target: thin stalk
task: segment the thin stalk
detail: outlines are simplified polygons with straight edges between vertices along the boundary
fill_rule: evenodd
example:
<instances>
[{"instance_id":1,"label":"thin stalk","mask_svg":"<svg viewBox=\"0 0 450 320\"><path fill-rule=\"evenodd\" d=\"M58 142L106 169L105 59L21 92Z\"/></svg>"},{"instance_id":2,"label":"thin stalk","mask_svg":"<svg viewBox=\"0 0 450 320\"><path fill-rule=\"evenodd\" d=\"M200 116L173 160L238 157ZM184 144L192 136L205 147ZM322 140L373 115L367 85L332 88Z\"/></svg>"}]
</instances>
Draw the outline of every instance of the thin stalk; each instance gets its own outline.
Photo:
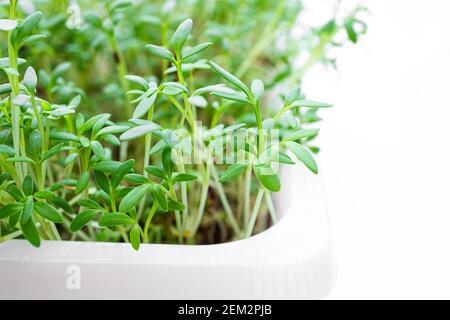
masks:
<instances>
[{"instance_id":1,"label":"thin stalk","mask_svg":"<svg viewBox=\"0 0 450 320\"><path fill-rule=\"evenodd\" d=\"M241 236L241 231L238 224L236 219L233 214L231 207L226 196L226 194L223 188L223 187L219 181L218 175L214 165L210 165L211 174L215 182L214 186L218 194L223 206L231 227L238 238Z\"/></svg>"},{"instance_id":2,"label":"thin stalk","mask_svg":"<svg viewBox=\"0 0 450 320\"><path fill-rule=\"evenodd\" d=\"M20 156L20 133L21 111L19 106L14 105L14 101L15 97L19 94L19 80L16 75L8 74L8 76L12 91L11 94L11 111L12 127L13 145L16 155ZM7 34L8 47L9 63L9 67L18 72L18 51L15 47L12 42L12 31L8 31ZM14 166L15 166L17 173L16 179L16 183L19 187L21 185L23 178L23 174L22 163L17 162ZM11 0L10 5L9 20L15 20L16 12L16 8L17 0Z\"/></svg>"},{"instance_id":3,"label":"thin stalk","mask_svg":"<svg viewBox=\"0 0 450 320\"><path fill-rule=\"evenodd\" d=\"M179 243L181 244L183 243L184 235L184 231L180 213L179 211L175 211L176 225L177 226L178 238ZM169 183L169 191L168 191L170 196L173 200L177 201L177 197L172 183L169 178L168 185Z\"/></svg>"},{"instance_id":4,"label":"thin stalk","mask_svg":"<svg viewBox=\"0 0 450 320\"><path fill-rule=\"evenodd\" d=\"M265 191L265 190L261 188L258 192L258 193L253 210L250 221L245 234L245 237L248 238L252 235L253 229L254 229L257 218L261 204Z\"/></svg>"},{"instance_id":5,"label":"thin stalk","mask_svg":"<svg viewBox=\"0 0 450 320\"><path fill-rule=\"evenodd\" d=\"M152 134L150 133L145 136L144 151L144 156L142 168L143 175L147 177L149 176L145 169L150 163L150 153L152 138ZM138 218L142 215L147 197L146 193L140 202L138 210ZM149 111L147 117L147 121L153 121L154 106L152 106Z\"/></svg>"},{"instance_id":6,"label":"thin stalk","mask_svg":"<svg viewBox=\"0 0 450 320\"><path fill-rule=\"evenodd\" d=\"M252 172L252 168L253 167L249 166L246 171L245 178L245 188L244 192L245 192L244 198L245 196L244 203L244 221L243 225L246 227L249 221L250 217L250 200L251 192Z\"/></svg>"},{"instance_id":7,"label":"thin stalk","mask_svg":"<svg viewBox=\"0 0 450 320\"><path fill-rule=\"evenodd\" d=\"M149 236L148 236L150 225L151 225L151 221L158 207L158 206L157 202L153 202L153 204L150 210L148 215L144 226L143 237L144 243L149 243Z\"/></svg>"},{"instance_id":8,"label":"thin stalk","mask_svg":"<svg viewBox=\"0 0 450 320\"><path fill-rule=\"evenodd\" d=\"M271 218L273 224L276 224L278 222L278 218L276 214L276 212L271 195L269 191L266 191L265 194L265 198L266 204L270 214Z\"/></svg>"},{"instance_id":9,"label":"thin stalk","mask_svg":"<svg viewBox=\"0 0 450 320\"><path fill-rule=\"evenodd\" d=\"M204 214L209 188L209 181L210 179L209 166L206 166L206 171L202 185L202 191L195 221L193 226L190 232L189 240L191 241L194 239Z\"/></svg>"},{"instance_id":10,"label":"thin stalk","mask_svg":"<svg viewBox=\"0 0 450 320\"><path fill-rule=\"evenodd\" d=\"M19 144L19 148L22 156L23 155L26 156L26 148L25 137L24 128L21 128L19 131L20 140ZM26 163L23 163L22 170L22 172L23 176L29 175L28 174L28 168ZM22 123L22 120L20 120L20 123ZM22 119L22 116L21 117Z\"/></svg>"},{"instance_id":11,"label":"thin stalk","mask_svg":"<svg viewBox=\"0 0 450 320\"><path fill-rule=\"evenodd\" d=\"M167 45L167 41L168 25L167 21L164 21L161 26L161 42L163 47L166 47ZM168 61L164 59L162 59L161 75L161 79L164 79L165 75L164 72L168 67Z\"/></svg>"},{"instance_id":12,"label":"thin stalk","mask_svg":"<svg viewBox=\"0 0 450 320\"><path fill-rule=\"evenodd\" d=\"M264 132L262 122L260 106L260 102L258 100L255 104L255 113L258 129L258 158L264 151L265 145Z\"/></svg>"},{"instance_id":13,"label":"thin stalk","mask_svg":"<svg viewBox=\"0 0 450 320\"><path fill-rule=\"evenodd\" d=\"M128 82L126 81L125 77L128 73L128 69L124 53L121 50L114 32L110 37L111 46L115 56L117 59L117 71L119 78L119 82L125 97L126 104L125 113L128 120L132 115L132 109L127 93L129 90Z\"/></svg>"}]
</instances>

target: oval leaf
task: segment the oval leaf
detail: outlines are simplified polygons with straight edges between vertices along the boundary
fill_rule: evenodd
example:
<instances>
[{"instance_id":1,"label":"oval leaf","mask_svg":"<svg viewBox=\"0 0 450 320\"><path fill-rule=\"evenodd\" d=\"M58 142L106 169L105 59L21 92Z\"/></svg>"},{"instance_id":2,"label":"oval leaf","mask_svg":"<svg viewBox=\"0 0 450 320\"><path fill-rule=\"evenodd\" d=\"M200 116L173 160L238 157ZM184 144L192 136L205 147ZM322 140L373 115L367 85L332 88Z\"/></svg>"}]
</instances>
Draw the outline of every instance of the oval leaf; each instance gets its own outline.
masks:
<instances>
[{"instance_id":1,"label":"oval leaf","mask_svg":"<svg viewBox=\"0 0 450 320\"><path fill-rule=\"evenodd\" d=\"M289 141L285 144L288 149L292 151L299 160L308 168L314 173L317 174L318 172L318 167L316 162L314 158L306 148L302 145L298 143Z\"/></svg>"},{"instance_id":2,"label":"oval leaf","mask_svg":"<svg viewBox=\"0 0 450 320\"><path fill-rule=\"evenodd\" d=\"M103 227L112 227L124 225L132 225L136 223L132 218L124 213L107 213L102 216L99 222L99 225Z\"/></svg>"},{"instance_id":3,"label":"oval leaf","mask_svg":"<svg viewBox=\"0 0 450 320\"><path fill-rule=\"evenodd\" d=\"M121 135L120 138L121 141L129 141L143 136L147 134L155 131L160 129L161 127L158 125L154 123L151 124L139 126L132 128Z\"/></svg>"},{"instance_id":4,"label":"oval leaf","mask_svg":"<svg viewBox=\"0 0 450 320\"><path fill-rule=\"evenodd\" d=\"M96 217L98 210L94 210L90 209L79 213L74 219L71 223L69 228L71 232L76 232L80 230Z\"/></svg>"},{"instance_id":5,"label":"oval leaf","mask_svg":"<svg viewBox=\"0 0 450 320\"><path fill-rule=\"evenodd\" d=\"M46 219L53 222L57 223L61 223L63 222L63 218L62 216L55 208L44 202L38 202L34 203L34 209L36 213L37 213Z\"/></svg>"},{"instance_id":6,"label":"oval leaf","mask_svg":"<svg viewBox=\"0 0 450 320\"><path fill-rule=\"evenodd\" d=\"M122 212L127 212L135 207L139 202L145 194L147 190L147 185L143 185L135 188L124 197L120 203L119 207L119 211Z\"/></svg>"}]
</instances>

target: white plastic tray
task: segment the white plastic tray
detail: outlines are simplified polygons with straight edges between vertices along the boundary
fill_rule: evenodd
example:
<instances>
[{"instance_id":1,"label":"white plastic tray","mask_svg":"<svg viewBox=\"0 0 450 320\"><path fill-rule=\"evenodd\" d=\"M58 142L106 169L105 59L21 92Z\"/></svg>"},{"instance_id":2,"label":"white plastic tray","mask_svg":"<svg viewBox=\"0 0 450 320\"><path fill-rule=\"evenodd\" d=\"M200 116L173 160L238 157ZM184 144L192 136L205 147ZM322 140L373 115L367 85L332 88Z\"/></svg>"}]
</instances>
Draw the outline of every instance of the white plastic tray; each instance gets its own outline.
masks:
<instances>
[{"instance_id":1,"label":"white plastic tray","mask_svg":"<svg viewBox=\"0 0 450 320\"><path fill-rule=\"evenodd\" d=\"M154 245L142 245L140 251L136 252L127 244L92 243L84 242L43 242L42 247L37 250L21 239L0 244L0 299L219 299L317 299L325 297L333 285L334 273L329 240L329 233L323 196L318 178L298 166L283 171L283 190L277 197L277 209L281 216L281 221L270 229L249 239L225 244L202 246Z\"/></svg>"}]
</instances>

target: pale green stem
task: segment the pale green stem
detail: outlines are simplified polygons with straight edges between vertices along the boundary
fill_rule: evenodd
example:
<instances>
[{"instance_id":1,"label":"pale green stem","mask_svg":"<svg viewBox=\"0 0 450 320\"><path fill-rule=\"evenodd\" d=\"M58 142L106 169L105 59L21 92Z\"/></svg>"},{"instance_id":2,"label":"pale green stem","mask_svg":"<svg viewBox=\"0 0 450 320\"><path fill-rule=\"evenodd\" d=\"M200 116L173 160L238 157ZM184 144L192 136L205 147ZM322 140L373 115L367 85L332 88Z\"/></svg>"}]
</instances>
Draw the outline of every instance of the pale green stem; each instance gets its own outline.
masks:
<instances>
[{"instance_id":1,"label":"pale green stem","mask_svg":"<svg viewBox=\"0 0 450 320\"><path fill-rule=\"evenodd\" d=\"M244 193L245 191L244 214L244 224L242 224L246 227L249 221L250 217L250 198L251 192L252 172L252 167L251 165L247 168L245 176L245 188Z\"/></svg>"},{"instance_id":2,"label":"pale green stem","mask_svg":"<svg viewBox=\"0 0 450 320\"><path fill-rule=\"evenodd\" d=\"M151 223L151 221L158 207L158 206L157 202L154 202L147 217L144 227L143 235L144 243L149 243L149 238L148 234Z\"/></svg>"},{"instance_id":3,"label":"pale green stem","mask_svg":"<svg viewBox=\"0 0 450 320\"><path fill-rule=\"evenodd\" d=\"M12 91L11 96L11 112L12 126L13 146L17 156L21 155L20 154L20 126L21 112L20 108L13 103L15 98L19 93L19 89L18 85L19 81L18 77L15 75L8 75L9 81L10 82ZM18 61L17 63L18 53L17 48L15 48L12 42L12 31L8 31L7 35L8 43L9 67L18 72ZM17 161L14 165L17 172L16 183L20 187L23 179L23 173L22 164ZM16 1L10 1L10 9L9 20L15 20L16 10Z\"/></svg>"},{"instance_id":4,"label":"pale green stem","mask_svg":"<svg viewBox=\"0 0 450 320\"><path fill-rule=\"evenodd\" d=\"M214 165L210 165L211 174L212 176L215 181L215 188L218 194L230 224L236 236L239 238L241 234L241 231L239 227L235 217L234 216L230 205L226 196L226 194L223 188L223 187L219 181L218 175Z\"/></svg>"},{"instance_id":5,"label":"pale green stem","mask_svg":"<svg viewBox=\"0 0 450 320\"><path fill-rule=\"evenodd\" d=\"M196 217L194 224L190 232L189 240L193 240L196 234L199 227L204 214L206 202L207 200L209 188L209 181L210 179L209 168L207 165L204 180L202 186L202 192Z\"/></svg>"},{"instance_id":6,"label":"pale green stem","mask_svg":"<svg viewBox=\"0 0 450 320\"><path fill-rule=\"evenodd\" d=\"M275 224L278 222L278 218L277 217L276 212L271 195L269 191L266 191L265 194L265 198L267 206L268 209L272 220L272 223Z\"/></svg>"},{"instance_id":7,"label":"pale green stem","mask_svg":"<svg viewBox=\"0 0 450 320\"><path fill-rule=\"evenodd\" d=\"M265 190L261 188L258 193L254 206L249 225L248 226L245 235L246 238L249 238L252 234L257 218L261 204L265 191Z\"/></svg>"}]
</instances>

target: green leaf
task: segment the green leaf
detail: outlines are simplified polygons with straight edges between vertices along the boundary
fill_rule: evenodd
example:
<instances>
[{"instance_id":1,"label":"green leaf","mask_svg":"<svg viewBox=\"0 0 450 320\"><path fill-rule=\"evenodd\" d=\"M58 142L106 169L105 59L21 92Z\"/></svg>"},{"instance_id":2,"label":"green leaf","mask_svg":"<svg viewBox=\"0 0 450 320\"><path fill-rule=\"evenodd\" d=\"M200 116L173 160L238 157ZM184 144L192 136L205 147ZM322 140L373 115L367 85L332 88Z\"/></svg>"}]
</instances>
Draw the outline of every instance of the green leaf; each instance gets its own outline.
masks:
<instances>
[{"instance_id":1,"label":"green leaf","mask_svg":"<svg viewBox=\"0 0 450 320\"><path fill-rule=\"evenodd\" d=\"M23 83L30 93L34 93L36 89L37 83L37 75L34 69L30 66L31 67L28 67L24 75Z\"/></svg>"},{"instance_id":2,"label":"green leaf","mask_svg":"<svg viewBox=\"0 0 450 320\"><path fill-rule=\"evenodd\" d=\"M114 189L118 186L126 174L127 174L132 170L135 163L135 159L130 159L122 164L113 174L111 180L111 184Z\"/></svg>"},{"instance_id":3,"label":"green leaf","mask_svg":"<svg viewBox=\"0 0 450 320\"><path fill-rule=\"evenodd\" d=\"M245 97L237 93L228 92L218 91L214 91L210 94L227 100L230 100L242 103L247 103L251 104L251 101L249 100Z\"/></svg>"},{"instance_id":4,"label":"green leaf","mask_svg":"<svg viewBox=\"0 0 450 320\"><path fill-rule=\"evenodd\" d=\"M279 176L278 176L270 166L266 165L256 165L255 167L254 165L254 170L255 174L262 185L268 190L272 192L279 192L281 189L281 184Z\"/></svg>"},{"instance_id":5,"label":"green leaf","mask_svg":"<svg viewBox=\"0 0 450 320\"><path fill-rule=\"evenodd\" d=\"M167 180L167 174L161 169L155 166L149 166L145 168L145 171L152 176L165 180Z\"/></svg>"},{"instance_id":6,"label":"green leaf","mask_svg":"<svg viewBox=\"0 0 450 320\"><path fill-rule=\"evenodd\" d=\"M21 157L16 157L8 158L7 161L10 162L16 163L17 162L30 163L35 164L35 161L30 158L23 156L19 156Z\"/></svg>"},{"instance_id":7,"label":"green leaf","mask_svg":"<svg viewBox=\"0 0 450 320\"><path fill-rule=\"evenodd\" d=\"M84 117L82 113L79 113L75 118L75 127L77 130L77 132L80 132L81 128L84 124Z\"/></svg>"},{"instance_id":8,"label":"green leaf","mask_svg":"<svg viewBox=\"0 0 450 320\"><path fill-rule=\"evenodd\" d=\"M98 210L93 209L89 209L81 212L77 215L71 223L69 228L72 233L76 232L80 230L96 217L98 213Z\"/></svg>"},{"instance_id":9,"label":"green leaf","mask_svg":"<svg viewBox=\"0 0 450 320\"><path fill-rule=\"evenodd\" d=\"M185 207L183 203L177 201L171 200L169 200L168 203L168 209L172 211L184 211L185 209Z\"/></svg>"},{"instance_id":10,"label":"green leaf","mask_svg":"<svg viewBox=\"0 0 450 320\"><path fill-rule=\"evenodd\" d=\"M21 212L15 214L10 216L9 219L8 224L10 228L14 228L18 225L17 224L19 221L21 214Z\"/></svg>"},{"instance_id":11,"label":"green leaf","mask_svg":"<svg viewBox=\"0 0 450 320\"><path fill-rule=\"evenodd\" d=\"M164 211L168 211L168 203L164 192L162 188L158 185L151 185L150 187L152 194L153 198L157 201L160 208Z\"/></svg>"},{"instance_id":12,"label":"green leaf","mask_svg":"<svg viewBox=\"0 0 450 320\"><path fill-rule=\"evenodd\" d=\"M92 129L97 123L101 123L110 118L111 116L112 115L108 114L104 113L106 114L101 114L94 116L89 119L83 124L79 130L80 132L80 134L84 132Z\"/></svg>"},{"instance_id":13,"label":"green leaf","mask_svg":"<svg viewBox=\"0 0 450 320\"><path fill-rule=\"evenodd\" d=\"M162 156L162 161L163 167L166 172L169 176L171 176L173 171L174 165L173 161L172 160L172 151L170 147L166 147L163 151Z\"/></svg>"},{"instance_id":14,"label":"green leaf","mask_svg":"<svg viewBox=\"0 0 450 320\"><path fill-rule=\"evenodd\" d=\"M24 178L22 186L23 191L26 196L32 195L34 191L33 192L34 187L32 177L29 175L28 175Z\"/></svg>"},{"instance_id":15,"label":"green leaf","mask_svg":"<svg viewBox=\"0 0 450 320\"><path fill-rule=\"evenodd\" d=\"M112 14L113 13L118 10L122 10L127 8L133 5L133 1L129 0L115 0L117 1L112 1L110 4L109 10Z\"/></svg>"},{"instance_id":16,"label":"green leaf","mask_svg":"<svg viewBox=\"0 0 450 320\"><path fill-rule=\"evenodd\" d=\"M35 225L35 222L31 218L26 222L22 220L24 219L21 219L21 229L22 233L27 240L34 246L36 247L40 247L41 242L39 234Z\"/></svg>"},{"instance_id":17,"label":"green leaf","mask_svg":"<svg viewBox=\"0 0 450 320\"><path fill-rule=\"evenodd\" d=\"M62 75L70 69L71 65L71 63L69 62L64 62L56 66L54 70L52 75L55 79L62 76Z\"/></svg>"},{"instance_id":18,"label":"green leaf","mask_svg":"<svg viewBox=\"0 0 450 320\"><path fill-rule=\"evenodd\" d=\"M63 222L63 218L62 216L55 208L44 202L35 202L34 204L34 208L35 212L50 221L57 223L61 223Z\"/></svg>"},{"instance_id":19,"label":"green leaf","mask_svg":"<svg viewBox=\"0 0 450 320\"><path fill-rule=\"evenodd\" d=\"M80 199L82 200L78 201L78 204L82 207L93 209L103 210L102 206L95 201L91 199Z\"/></svg>"},{"instance_id":20,"label":"green leaf","mask_svg":"<svg viewBox=\"0 0 450 320\"><path fill-rule=\"evenodd\" d=\"M106 134L99 138L110 144L114 146L115 146L119 147L121 144L120 140L115 136L111 134Z\"/></svg>"},{"instance_id":21,"label":"green leaf","mask_svg":"<svg viewBox=\"0 0 450 320\"><path fill-rule=\"evenodd\" d=\"M13 185L9 185L6 191L18 201L22 201L25 196L21 190L16 187L18 186Z\"/></svg>"},{"instance_id":22,"label":"green leaf","mask_svg":"<svg viewBox=\"0 0 450 320\"><path fill-rule=\"evenodd\" d=\"M112 227L124 225L133 225L137 223L129 216L124 213L106 213L108 214L103 214L99 222L99 225L103 227Z\"/></svg>"},{"instance_id":23,"label":"green leaf","mask_svg":"<svg viewBox=\"0 0 450 320\"><path fill-rule=\"evenodd\" d=\"M48 114L50 115L49 119L55 119L73 114L76 112L74 109L68 107L62 106L59 107L53 110Z\"/></svg>"},{"instance_id":24,"label":"green leaf","mask_svg":"<svg viewBox=\"0 0 450 320\"><path fill-rule=\"evenodd\" d=\"M220 177L219 180L221 183L225 182L229 182L233 180L245 172L250 162L246 161L242 161L237 163L233 164L229 167L227 169Z\"/></svg>"},{"instance_id":25,"label":"green leaf","mask_svg":"<svg viewBox=\"0 0 450 320\"><path fill-rule=\"evenodd\" d=\"M265 87L264 89L264 84L261 80L257 79L253 81L251 85L251 91L255 99L259 100L263 93L264 93Z\"/></svg>"},{"instance_id":26,"label":"green leaf","mask_svg":"<svg viewBox=\"0 0 450 320\"><path fill-rule=\"evenodd\" d=\"M147 185L142 185L140 186L135 188L124 197L120 203L119 207L119 211L122 212L127 212L135 207L139 202L145 194L147 190Z\"/></svg>"},{"instance_id":27,"label":"green leaf","mask_svg":"<svg viewBox=\"0 0 450 320\"><path fill-rule=\"evenodd\" d=\"M75 96L68 104L68 107L75 109L80 105L82 97L79 95Z\"/></svg>"},{"instance_id":28,"label":"green leaf","mask_svg":"<svg viewBox=\"0 0 450 320\"><path fill-rule=\"evenodd\" d=\"M180 93L183 92L187 94L189 93L189 90L183 85L177 82L166 82L162 85L164 88L163 93L166 94L171 95L175 95ZM164 90L168 88L172 88L172 92L169 94Z\"/></svg>"},{"instance_id":29,"label":"green leaf","mask_svg":"<svg viewBox=\"0 0 450 320\"><path fill-rule=\"evenodd\" d=\"M0 209L0 220L7 218L14 215L22 212L24 207L23 203L22 203L16 202L18 203L13 203L5 205L5 206Z\"/></svg>"},{"instance_id":30,"label":"green leaf","mask_svg":"<svg viewBox=\"0 0 450 320\"><path fill-rule=\"evenodd\" d=\"M79 142L79 138L75 135L67 132L51 132L49 136L50 136L50 139L55 140L64 141L75 142Z\"/></svg>"},{"instance_id":31,"label":"green leaf","mask_svg":"<svg viewBox=\"0 0 450 320\"><path fill-rule=\"evenodd\" d=\"M314 173L317 174L318 172L318 167L316 162L314 158L306 148L302 145L298 143L289 141L285 143L286 147L293 152L298 159L308 168Z\"/></svg>"},{"instance_id":32,"label":"green leaf","mask_svg":"<svg viewBox=\"0 0 450 320\"><path fill-rule=\"evenodd\" d=\"M108 160L106 161L102 161L93 165L93 169L97 171L100 171L106 173L114 173L122 164L121 162L117 161L112 161Z\"/></svg>"},{"instance_id":33,"label":"green leaf","mask_svg":"<svg viewBox=\"0 0 450 320\"><path fill-rule=\"evenodd\" d=\"M111 134L115 134L122 133L128 130L129 128L128 126L118 125L115 125L111 126L105 127L98 131L96 135L96 137L99 137L103 135Z\"/></svg>"},{"instance_id":34,"label":"green leaf","mask_svg":"<svg viewBox=\"0 0 450 320\"><path fill-rule=\"evenodd\" d=\"M11 89L11 85L8 83L4 84L0 84L0 95L7 94L8 92L8 94L12 91Z\"/></svg>"},{"instance_id":35,"label":"green leaf","mask_svg":"<svg viewBox=\"0 0 450 320\"><path fill-rule=\"evenodd\" d=\"M294 165L296 163L289 157L290 156L284 153L280 152L279 152L278 162L284 164L290 165Z\"/></svg>"},{"instance_id":36,"label":"green leaf","mask_svg":"<svg viewBox=\"0 0 450 320\"><path fill-rule=\"evenodd\" d=\"M61 143L53 147L44 153L42 159L44 161L49 159L55 155L59 152L60 152L62 148L64 145L64 143Z\"/></svg>"},{"instance_id":37,"label":"green leaf","mask_svg":"<svg viewBox=\"0 0 450 320\"><path fill-rule=\"evenodd\" d=\"M23 212L21 218L21 222L22 224L26 224L30 221L32 217L33 207L33 199L30 195L26 200L24 204L24 207Z\"/></svg>"},{"instance_id":38,"label":"green leaf","mask_svg":"<svg viewBox=\"0 0 450 320\"><path fill-rule=\"evenodd\" d=\"M5 67L7 68L0 69L1 70L3 70L6 74L10 76L19 77L20 75L17 70L10 67ZM22 100L17 99L17 96L15 100L14 98L14 104L21 106L24 105L25 107L25 102L28 102L24 100L22 104ZM19 95L18 97L20 97Z\"/></svg>"},{"instance_id":39,"label":"green leaf","mask_svg":"<svg viewBox=\"0 0 450 320\"><path fill-rule=\"evenodd\" d=\"M344 22L344 26L346 30L348 36L351 42L356 43L357 43L358 39L358 36L355 30L353 25L355 20L354 19L353 17L348 17Z\"/></svg>"},{"instance_id":40,"label":"green leaf","mask_svg":"<svg viewBox=\"0 0 450 320\"><path fill-rule=\"evenodd\" d=\"M162 140L160 140L152 147L150 151L150 155L153 155L159 152L164 149L167 145L166 141Z\"/></svg>"},{"instance_id":41,"label":"green leaf","mask_svg":"<svg viewBox=\"0 0 450 320\"><path fill-rule=\"evenodd\" d=\"M130 241L133 248L134 249L137 251L138 251L141 243L141 238L139 226L137 224L133 226L130 231Z\"/></svg>"},{"instance_id":42,"label":"green leaf","mask_svg":"<svg viewBox=\"0 0 450 320\"><path fill-rule=\"evenodd\" d=\"M190 105L194 105L194 106L202 108L206 108L208 104L208 101L202 96L192 96L190 97L189 97L188 101Z\"/></svg>"},{"instance_id":43,"label":"green leaf","mask_svg":"<svg viewBox=\"0 0 450 320\"><path fill-rule=\"evenodd\" d=\"M173 182L183 182L194 181L198 179L198 178L196 175L184 173L182 173L175 175L172 179Z\"/></svg>"},{"instance_id":44,"label":"green leaf","mask_svg":"<svg viewBox=\"0 0 450 320\"><path fill-rule=\"evenodd\" d=\"M81 136L80 139L80 144L81 144L83 148L89 148L90 146L90 142L89 138L85 137L86 136Z\"/></svg>"},{"instance_id":45,"label":"green leaf","mask_svg":"<svg viewBox=\"0 0 450 320\"><path fill-rule=\"evenodd\" d=\"M38 199L48 199L52 197L53 195L54 194L50 191L44 190L43 191L39 191L35 192L33 196Z\"/></svg>"},{"instance_id":46,"label":"green leaf","mask_svg":"<svg viewBox=\"0 0 450 320\"><path fill-rule=\"evenodd\" d=\"M111 192L109 181L104 173L100 171L94 170L94 177L97 184L100 188L108 194L112 193Z\"/></svg>"},{"instance_id":47,"label":"green leaf","mask_svg":"<svg viewBox=\"0 0 450 320\"><path fill-rule=\"evenodd\" d=\"M93 141L90 142L90 143L93 153L101 160L105 158L105 151L101 143L95 140Z\"/></svg>"},{"instance_id":48,"label":"green leaf","mask_svg":"<svg viewBox=\"0 0 450 320\"><path fill-rule=\"evenodd\" d=\"M221 76L230 83L237 87L238 88L247 95L247 97L251 99L252 95L250 91L246 85L240 80L229 72L224 69L218 65L211 61L209 61L209 63L214 70Z\"/></svg>"},{"instance_id":49,"label":"green leaf","mask_svg":"<svg viewBox=\"0 0 450 320\"><path fill-rule=\"evenodd\" d=\"M73 154L69 154L65 160L64 158L64 165L66 166L71 163L78 157L78 153L71 153Z\"/></svg>"},{"instance_id":50,"label":"green leaf","mask_svg":"<svg viewBox=\"0 0 450 320\"><path fill-rule=\"evenodd\" d=\"M300 130L290 135L283 139L282 144L288 141L296 141L303 138L309 138L314 137L319 133L320 129L307 129L303 130Z\"/></svg>"},{"instance_id":51,"label":"green leaf","mask_svg":"<svg viewBox=\"0 0 450 320\"><path fill-rule=\"evenodd\" d=\"M291 107L296 107L315 108L329 108L333 106L333 105L326 103L317 101L307 100L298 100L300 101L296 101L291 104Z\"/></svg>"},{"instance_id":52,"label":"green leaf","mask_svg":"<svg viewBox=\"0 0 450 320\"><path fill-rule=\"evenodd\" d=\"M76 191L75 189L76 194L80 194L82 192L88 187L90 179L90 174L87 170L86 172L84 172L80 175L76 186Z\"/></svg>"},{"instance_id":53,"label":"green leaf","mask_svg":"<svg viewBox=\"0 0 450 320\"><path fill-rule=\"evenodd\" d=\"M155 89L155 92L148 97L147 97L140 101L133 114L133 118L136 119L140 118L147 114L150 109L153 105L157 97L157 92Z\"/></svg>"},{"instance_id":54,"label":"green leaf","mask_svg":"<svg viewBox=\"0 0 450 320\"><path fill-rule=\"evenodd\" d=\"M142 175L138 174L128 174L126 175L125 175L124 179L128 182L136 184L143 184L151 182L148 179Z\"/></svg>"},{"instance_id":55,"label":"green leaf","mask_svg":"<svg viewBox=\"0 0 450 320\"><path fill-rule=\"evenodd\" d=\"M214 43L210 42L205 42L193 47L186 50L182 53L182 61L185 62L189 60L191 58L209 48Z\"/></svg>"},{"instance_id":56,"label":"green leaf","mask_svg":"<svg viewBox=\"0 0 450 320\"><path fill-rule=\"evenodd\" d=\"M146 45L146 47L149 51L152 54L160 58L174 62L175 60L171 52L165 48L158 46L150 44L148 45Z\"/></svg>"},{"instance_id":57,"label":"green leaf","mask_svg":"<svg viewBox=\"0 0 450 320\"><path fill-rule=\"evenodd\" d=\"M29 139L29 150L31 154L31 156L38 161L41 155L42 146L42 142L41 135L38 129L34 129L30 134Z\"/></svg>"},{"instance_id":58,"label":"green leaf","mask_svg":"<svg viewBox=\"0 0 450 320\"><path fill-rule=\"evenodd\" d=\"M126 74L125 79L138 85L141 87L143 88L141 89L147 90L149 89L149 85L147 81L143 78L139 76L133 75L127 75Z\"/></svg>"},{"instance_id":59,"label":"green leaf","mask_svg":"<svg viewBox=\"0 0 450 320\"><path fill-rule=\"evenodd\" d=\"M196 96L201 95L206 93L210 93L215 91L219 91L228 88L224 85L222 84L215 84L217 85L213 85L202 87L196 90L193 95Z\"/></svg>"},{"instance_id":60,"label":"green leaf","mask_svg":"<svg viewBox=\"0 0 450 320\"><path fill-rule=\"evenodd\" d=\"M181 51L192 31L192 29L193 23L191 19L187 19L180 24L176 30L172 38L171 42L173 47L176 52L180 53Z\"/></svg>"},{"instance_id":61,"label":"green leaf","mask_svg":"<svg viewBox=\"0 0 450 320\"><path fill-rule=\"evenodd\" d=\"M49 201L69 213L73 213L73 209L69 203L70 202L68 202L60 197L54 196L49 200Z\"/></svg>"},{"instance_id":62,"label":"green leaf","mask_svg":"<svg viewBox=\"0 0 450 320\"><path fill-rule=\"evenodd\" d=\"M0 145L0 154L6 154L6 155L11 157L15 156L16 153L15 153L14 149L9 146L5 145Z\"/></svg>"},{"instance_id":63,"label":"green leaf","mask_svg":"<svg viewBox=\"0 0 450 320\"><path fill-rule=\"evenodd\" d=\"M33 29L38 25L42 18L42 12L36 11L24 19L24 20L16 30L19 33L20 37L24 37L30 35Z\"/></svg>"},{"instance_id":64,"label":"green leaf","mask_svg":"<svg viewBox=\"0 0 450 320\"><path fill-rule=\"evenodd\" d=\"M158 130L162 128L158 125L154 123L153 123L151 124L150 124L134 127L129 130L125 132L120 136L120 140L123 141L129 141L143 136L150 133Z\"/></svg>"}]
</instances>

